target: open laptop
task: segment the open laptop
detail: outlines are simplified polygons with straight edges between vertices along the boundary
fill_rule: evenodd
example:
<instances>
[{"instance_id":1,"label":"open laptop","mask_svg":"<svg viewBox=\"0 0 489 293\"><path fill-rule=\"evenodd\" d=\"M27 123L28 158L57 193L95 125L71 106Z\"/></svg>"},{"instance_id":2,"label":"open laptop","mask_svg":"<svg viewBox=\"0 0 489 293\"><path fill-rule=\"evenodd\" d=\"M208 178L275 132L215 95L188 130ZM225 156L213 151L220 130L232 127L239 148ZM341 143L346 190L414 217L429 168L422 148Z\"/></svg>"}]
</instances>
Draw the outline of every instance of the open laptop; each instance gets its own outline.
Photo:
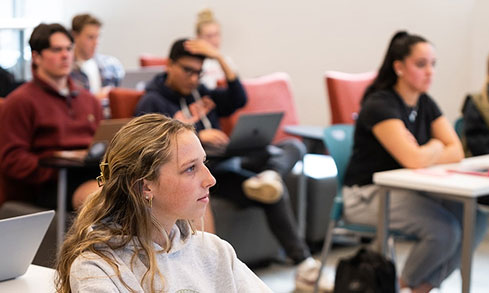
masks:
<instances>
[{"instance_id":1,"label":"open laptop","mask_svg":"<svg viewBox=\"0 0 489 293\"><path fill-rule=\"evenodd\" d=\"M164 67L156 66L154 67L141 68L132 70L127 70L123 79L120 85L123 88L130 88L138 90L144 90L147 83L153 79L155 75L160 73L164 71Z\"/></svg>"},{"instance_id":2,"label":"open laptop","mask_svg":"<svg viewBox=\"0 0 489 293\"><path fill-rule=\"evenodd\" d=\"M222 157L247 154L247 152L254 151L265 150L271 143L274 138L279 125L284 114L283 112L270 112L272 113L248 114L244 114L240 115L237 122L232 131L228 145L224 147L216 147L208 145L204 145L204 149L209 157Z\"/></svg>"},{"instance_id":3,"label":"open laptop","mask_svg":"<svg viewBox=\"0 0 489 293\"><path fill-rule=\"evenodd\" d=\"M0 281L2 281L18 277L22 275L26 272L34 257L53 218L55 213L53 210L47 211L0 220Z\"/></svg>"},{"instance_id":4,"label":"open laptop","mask_svg":"<svg viewBox=\"0 0 489 293\"><path fill-rule=\"evenodd\" d=\"M101 120L99 125L97 128L92 141L88 149L89 150L75 150L59 151L55 153L54 157L58 159L74 161L85 162L93 161L94 162L100 160L104 154L107 146L110 142L114 136L123 126L129 122L133 118L123 118L121 119L111 119Z\"/></svg>"}]
</instances>

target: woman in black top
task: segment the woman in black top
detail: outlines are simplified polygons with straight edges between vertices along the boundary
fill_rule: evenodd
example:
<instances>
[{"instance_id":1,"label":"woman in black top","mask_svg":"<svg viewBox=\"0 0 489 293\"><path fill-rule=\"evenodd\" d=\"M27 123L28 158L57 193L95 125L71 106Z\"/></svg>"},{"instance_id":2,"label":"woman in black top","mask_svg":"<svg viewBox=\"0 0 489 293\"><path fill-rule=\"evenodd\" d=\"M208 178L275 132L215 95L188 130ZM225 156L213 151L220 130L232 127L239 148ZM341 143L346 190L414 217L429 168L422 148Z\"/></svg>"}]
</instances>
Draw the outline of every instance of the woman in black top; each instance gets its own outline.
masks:
<instances>
[{"instance_id":1,"label":"woman in black top","mask_svg":"<svg viewBox=\"0 0 489 293\"><path fill-rule=\"evenodd\" d=\"M426 93L430 87L434 72L435 58L433 46L422 37L398 31L391 41L386 55L377 77L364 95L362 106L355 128L353 153L345 177L345 185L343 192L345 203L345 217L352 222L376 225L379 187L372 184L372 176L374 172L403 168L423 168L435 164L457 162L463 158L462 145L448 120L442 114L435 102ZM411 288L412 292L428 292L435 287L439 287L442 281L460 265L462 204L444 200L425 193L403 190L392 190L390 209L390 228L402 231L419 239L413 248L406 262L400 279L401 287ZM483 214L477 213L476 244L481 240L486 229L487 219Z\"/></svg>"}]
</instances>

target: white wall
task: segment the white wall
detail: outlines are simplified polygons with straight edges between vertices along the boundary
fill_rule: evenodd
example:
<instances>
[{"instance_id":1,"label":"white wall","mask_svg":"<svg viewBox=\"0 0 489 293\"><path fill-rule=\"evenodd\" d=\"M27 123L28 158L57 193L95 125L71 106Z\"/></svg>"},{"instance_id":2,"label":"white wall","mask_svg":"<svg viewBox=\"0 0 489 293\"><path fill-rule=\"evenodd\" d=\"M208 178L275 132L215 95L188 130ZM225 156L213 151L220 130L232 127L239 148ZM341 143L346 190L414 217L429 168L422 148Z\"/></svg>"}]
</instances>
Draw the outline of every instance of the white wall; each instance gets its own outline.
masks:
<instances>
[{"instance_id":1,"label":"white wall","mask_svg":"<svg viewBox=\"0 0 489 293\"><path fill-rule=\"evenodd\" d=\"M401 29L424 36L435 45L437 52L437 74L430 92L451 121L458 115L461 102L466 92L478 89L484 78L485 61L489 46L489 40L486 33L489 22L486 17L489 6L484 0L414 0L410 1L386 0L360 1L349 0L337 1L330 0L298 1L287 0L279 1L248 0L244 1L216 0L203 1L193 0L142 0L138 1L118 0L64 0L62 8L64 23L68 25L73 14L90 11L104 21L103 37L99 51L117 56L128 69L138 67L138 54L145 52L166 55L169 47L176 38L194 35L195 14L204 7L212 8L223 26L223 53L232 57L238 67L242 79L278 71L284 71L290 74L301 124L329 125L330 117L323 77L325 70L336 70L350 72L360 72L374 70L379 66L389 40L396 30Z\"/></svg>"}]
</instances>

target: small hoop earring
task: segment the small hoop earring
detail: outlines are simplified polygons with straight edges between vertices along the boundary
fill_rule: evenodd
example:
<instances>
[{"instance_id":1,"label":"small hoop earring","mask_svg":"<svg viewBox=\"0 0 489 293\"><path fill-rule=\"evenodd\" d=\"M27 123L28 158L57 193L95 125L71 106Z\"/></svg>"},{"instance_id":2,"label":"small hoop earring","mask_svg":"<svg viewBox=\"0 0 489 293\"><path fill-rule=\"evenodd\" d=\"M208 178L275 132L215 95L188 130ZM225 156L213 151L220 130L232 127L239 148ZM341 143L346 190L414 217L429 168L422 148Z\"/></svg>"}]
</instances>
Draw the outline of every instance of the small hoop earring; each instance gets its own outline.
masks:
<instances>
[{"instance_id":1,"label":"small hoop earring","mask_svg":"<svg viewBox=\"0 0 489 293\"><path fill-rule=\"evenodd\" d=\"M152 208L152 203L153 197L150 198L147 194L145 197L145 198L148 202L150 208Z\"/></svg>"}]
</instances>

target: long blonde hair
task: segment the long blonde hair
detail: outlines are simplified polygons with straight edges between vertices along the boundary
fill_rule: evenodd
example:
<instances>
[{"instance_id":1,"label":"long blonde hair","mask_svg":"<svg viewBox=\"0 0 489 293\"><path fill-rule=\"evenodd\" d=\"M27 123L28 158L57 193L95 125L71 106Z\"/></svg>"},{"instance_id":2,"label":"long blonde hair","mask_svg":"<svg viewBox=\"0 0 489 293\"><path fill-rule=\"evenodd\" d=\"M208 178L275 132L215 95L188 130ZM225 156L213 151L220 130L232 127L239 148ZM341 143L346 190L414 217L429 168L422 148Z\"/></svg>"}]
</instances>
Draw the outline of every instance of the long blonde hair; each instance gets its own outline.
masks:
<instances>
[{"instance_id":1,"label":"long blonde hair","mask_svg":"<svg viewBox=\"0 0 489 293\"><path fill-rule=\"evenodd\" d=\"M166 239L163 251L170 251L171 245L168 236L152 215L148 201L144 199L142 191L143 179L153 181L157 179L160 167L171 159L172 147L177 135L184 130L195 131L193 126L183 123L160 114L148 114L132 120L119 131L112 140L101 163L101 179L103 183L102 189L88 198L67 235L58 257L57 266L56 288L58 292L71 292L69 279L71 266L75 259L85 252L92 252L99 256L109 264L114 270L124 286L130 291L135 291L122 280L118 267L111 256L98 249L101 245L114 250L124 247L133 240L139 249L135 249L131 263L140 252L147 256L148 268L141 281L141 287L145 283L155 292L155 276L159 277L164 285L164 279L157 266L152 239L152 232L154 228L160 231ZM179 228L188 231L184 237L189 235L190 230L195 231L188 220L178 220L177 224Z\"/></svg>"},{"instance_id":2,"label":"long blonde hair","mask_svg":"<svg viewBox=\"0 0 489 293\"><path fill-rule=\"evenodd\" d=\"M207 8L200 11L197 16L196 29L196 33L198 37L201 34L202 28L204 25L213 23L218 24L217 20L216 20L212 11L212 10Z\"/></svg>"}]
</instances>

